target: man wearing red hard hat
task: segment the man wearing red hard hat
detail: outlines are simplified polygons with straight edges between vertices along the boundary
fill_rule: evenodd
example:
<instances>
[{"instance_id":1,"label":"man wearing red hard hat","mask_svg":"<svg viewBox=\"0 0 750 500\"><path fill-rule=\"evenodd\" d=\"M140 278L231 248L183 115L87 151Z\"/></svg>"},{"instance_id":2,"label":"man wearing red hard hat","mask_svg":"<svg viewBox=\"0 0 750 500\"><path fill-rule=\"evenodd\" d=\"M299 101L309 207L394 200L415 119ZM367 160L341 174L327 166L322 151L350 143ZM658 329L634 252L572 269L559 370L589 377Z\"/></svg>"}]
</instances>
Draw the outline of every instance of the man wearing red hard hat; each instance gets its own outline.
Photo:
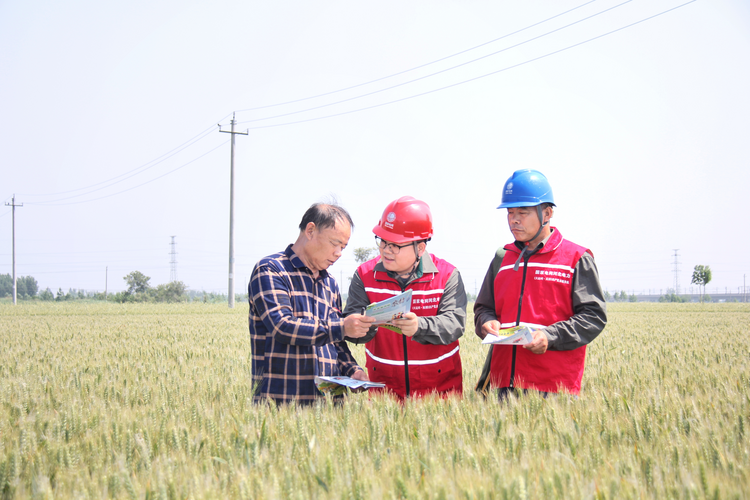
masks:
<instances>
[{"instance_id":1,"label":"man wearing red hard hat","mask_svg":"<svg viewBox=\"0 0 750 500\"><path fill-rule=\"evenodd\" d=\"M393 320L393 325L400 329L401 333L382 327L372 327L364 337L346 340L356 343L365 343L366 363L371 381L386 383L386 390L401 398L425 395L434 392L441 394L462 393L462 369L458 340L465 330L467 298L459 271L450 263L426 252L427 243L433 235L432 214L426 203L408 195L389 203L373 231L381 255L359 266L351 281L344 316L361 313L364 307L409 290L413 291L411 311L402 318Z\"/></svg>"}]
</instances>

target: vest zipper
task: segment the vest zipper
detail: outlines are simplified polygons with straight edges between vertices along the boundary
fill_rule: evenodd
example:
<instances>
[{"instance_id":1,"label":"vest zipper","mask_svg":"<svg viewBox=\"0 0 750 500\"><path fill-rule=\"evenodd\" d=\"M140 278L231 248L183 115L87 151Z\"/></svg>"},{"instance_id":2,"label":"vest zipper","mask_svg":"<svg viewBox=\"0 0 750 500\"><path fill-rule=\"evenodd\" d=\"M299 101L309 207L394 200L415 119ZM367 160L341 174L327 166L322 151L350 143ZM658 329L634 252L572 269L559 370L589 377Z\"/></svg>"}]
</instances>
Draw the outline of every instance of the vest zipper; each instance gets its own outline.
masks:
<instances>
[{"instance_id":1,"label":"vest zipper","mask_svg":"<svg viewBox=\"0 0 750 500\"><path fill-rule=\"evenodd\" d=\"M408 355L408 351L407 340L406 336L402 332L403 345L403 349L405 380L405 397L410 399L410 381L409 374ZM407 288L399 283L399 287L401 288L401 292L404 293Z\"/></svg>"},{"instance_id":2,"label":"vest zipper","mask_svg":"<svg viewBox=\"0 0 750 500\"><path fill-rule=\"evenodd\" d=\"M520 294L518 304L518 310L516 322L516 326L519 326L522 312L522 304L525 287L525 280L528 266L529 258L539 250L539 246L535 250L527 254L524 259L524 266ZM513 347L511 365L509 388L513 389L514 387L515 366L516 360L516 355L518 346L514 345Z\"/></svg>"},{"instance_id":3,"label":"vest zipper","mask_svg":"<svg viewBox=\"0 0 750 500\"><path fill-rule=\"evenodd\" d=\"M406 336L402 334L403 344L404 371L405 381L405 398L410 398L410 382L409 375L408 356L408 352L407 341ZM399 282L395 280L391 281L387 280L381 280L374 278L378 281L395 283L400 287L403 294L407 288L403 286ZM418 281L416 279L413 283Z\"/></svg>"}]
</instances>

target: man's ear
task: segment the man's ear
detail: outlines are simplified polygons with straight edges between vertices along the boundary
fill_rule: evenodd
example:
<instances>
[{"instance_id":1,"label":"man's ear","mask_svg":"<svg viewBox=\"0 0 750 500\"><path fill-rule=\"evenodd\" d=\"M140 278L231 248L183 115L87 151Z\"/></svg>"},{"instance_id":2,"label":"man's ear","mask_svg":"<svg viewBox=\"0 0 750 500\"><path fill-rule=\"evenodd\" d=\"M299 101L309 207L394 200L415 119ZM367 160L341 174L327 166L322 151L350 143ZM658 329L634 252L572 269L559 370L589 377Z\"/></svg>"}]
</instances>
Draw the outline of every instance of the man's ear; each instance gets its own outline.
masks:
<instances>
[{"instance_id":1,"label":"man's ear","mask_svg":"<svg viewBox=\"0 0 750 500\"><path fill-rule=\"evenodd\" d=\"M418 257L420 257L425 253L426 249L426 243L422 242L420 242L417 246L418 253Z\"/></svg>"},{"instance_id":2,"label":"man's ear","mask_svg":"<svg viewBox=\"0 0 750 500\"><path fill-rule=\"evenodd\" d=\"M544 209L544 212L545 222L549 222L553 216L554 212L553 207L549 206Z\"/></svg>"},{"instance_id":3,"label":"man's ear","mask_svg":"<svg viewBox=\"0 0 750 500\"><path fill-rule=\"evenodd\" d=\"M316 226L314 222L308 222L304 232L305 234L308 239L312 239L313 236L316 229Z\"/></svg>"}]
</instances>

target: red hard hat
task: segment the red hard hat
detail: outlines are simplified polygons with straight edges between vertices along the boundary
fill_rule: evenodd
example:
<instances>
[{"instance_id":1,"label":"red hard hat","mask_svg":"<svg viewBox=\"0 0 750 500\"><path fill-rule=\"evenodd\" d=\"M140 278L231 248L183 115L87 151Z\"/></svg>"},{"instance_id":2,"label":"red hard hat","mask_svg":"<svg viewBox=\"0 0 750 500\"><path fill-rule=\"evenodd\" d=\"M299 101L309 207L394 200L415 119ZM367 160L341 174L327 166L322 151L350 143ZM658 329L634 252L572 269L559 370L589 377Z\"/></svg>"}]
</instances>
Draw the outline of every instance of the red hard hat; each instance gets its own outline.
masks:
<instances>
[{"instance_id":1,"label":"red hard hat","mask_svg":"<svg viewBox=\"0 0 750 500\"><path fill-rule=\"evenodd\" d=\"M409 196L404 196L390 203L385 209L378 224L372 229L375 235L389 242L398 244L429 239L433 233L431 210L426 203Z\"/></svg>"}]
</instances>

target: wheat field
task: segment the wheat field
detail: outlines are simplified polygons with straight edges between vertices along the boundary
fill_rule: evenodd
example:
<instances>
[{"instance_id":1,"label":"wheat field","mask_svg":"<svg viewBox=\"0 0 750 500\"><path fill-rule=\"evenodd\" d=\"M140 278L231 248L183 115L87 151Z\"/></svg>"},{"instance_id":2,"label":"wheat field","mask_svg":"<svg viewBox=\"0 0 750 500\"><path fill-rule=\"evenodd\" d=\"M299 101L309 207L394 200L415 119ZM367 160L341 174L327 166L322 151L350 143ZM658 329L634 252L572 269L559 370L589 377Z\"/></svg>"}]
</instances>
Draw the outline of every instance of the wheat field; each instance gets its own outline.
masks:
<instances>
[{"instance_id":1,"label":"wheat field","mask_svg":"<svg viewBox=\"0 0 750 500\"><path fill-rule=\"evenodd\" d=\"M619 498L750 498L750 307L746 304L610 304L608 328L589 348L581 397L526 395L501 404L480 398L472 389L486 353L470 326L461 342L465 392L463 398L430 398L399 404L387 398L352 393L342 406L326 401L309 408L252 404L246 303L231 310L224 305L190 304L25 303L0 305L0 498L184 499L225 498L291 499L400 498L428 499ZM363 349L356 345L355 356L363 363Z\"/></svg>"}]
</instances>

